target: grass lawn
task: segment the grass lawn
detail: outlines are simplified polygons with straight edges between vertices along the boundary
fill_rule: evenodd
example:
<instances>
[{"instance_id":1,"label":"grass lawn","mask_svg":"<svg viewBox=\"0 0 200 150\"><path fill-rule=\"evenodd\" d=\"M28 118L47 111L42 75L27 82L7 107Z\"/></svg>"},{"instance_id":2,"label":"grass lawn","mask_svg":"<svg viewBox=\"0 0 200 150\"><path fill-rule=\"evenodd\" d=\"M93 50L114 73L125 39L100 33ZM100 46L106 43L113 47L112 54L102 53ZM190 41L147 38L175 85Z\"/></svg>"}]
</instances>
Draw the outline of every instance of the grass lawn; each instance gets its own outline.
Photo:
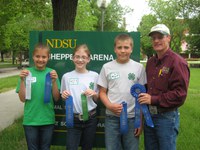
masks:
<instances>
[{"instance_id":1,"label":"grass lawn","mask_svg":"<svg viewBox=\"0 0 200 150\"><path fill-rule=\"evenodd\" d=\"M13 89L17 86L17 82L18 82L19 75L15 75L17 76L13 76L2 78L0 78L0 93Z\"/></svg>"},{"instance_id":2,"label":"grass lawn","mask_svg":"<svg viewBox=\"0 0 200 150\"><path fill-rule=\"evenodd\" d=\"M191 74L190 83L187 100L186 101L184 105L180 108L180 124L179 135L177 141L177 150L196 150L200 149L200 142L199 138L200 132L199 128L200 126L200 111L199 107L200 91L200 81L199 79L200 69L195 68L191 68ZM0 149L3 150L23 150L27 149L23 130L22 125L22 119L19 119L12 125L4 130L0 133ZM65 150L65 147L57 146L53 146L52 145L51 150ZM143 150L143 136L141 136L140 141L140 150ZM94 148L94 150L101 149L99 148Z\"/></svg>"},{"instance_id":3,"label":"grass lawn","mask_svg":"<svg viewBox=\"0 0 200 150\"><path fill-rule=\"evenodd\" d=\"M13 65L10 60L5 60L4 62L0 62L0 68L4 68L17 67L19 66L19 64L15 64Z\"/></svg>"}]
</instances>

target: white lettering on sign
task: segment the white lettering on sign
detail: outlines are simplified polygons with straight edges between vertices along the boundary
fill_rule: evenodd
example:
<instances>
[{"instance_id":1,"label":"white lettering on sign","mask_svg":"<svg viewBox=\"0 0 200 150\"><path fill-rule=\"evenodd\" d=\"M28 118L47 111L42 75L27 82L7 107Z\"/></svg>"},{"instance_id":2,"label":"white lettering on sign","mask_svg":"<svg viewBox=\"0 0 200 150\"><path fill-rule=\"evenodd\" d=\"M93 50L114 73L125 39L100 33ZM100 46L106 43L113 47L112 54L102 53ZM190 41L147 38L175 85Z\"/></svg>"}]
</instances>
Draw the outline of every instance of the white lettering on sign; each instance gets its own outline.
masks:
<instances>
[{"instance_id":1,"label":"white lettering on sign","mask_svg":"<svg viewBox=\"0 0 200 150\"><path fill-rule=\"evenodd\" d=\"M102 128L106 127L105 126L105 124L103 123L99 123L98 122L97 127Z\"/></svg>"},{"instance_id":2,"label":"white lettering on sign","mask_svg":"<svg viewBox=\"0 0 200 150\"><path fill-rule=\"evenodd\" d=\"M54 109L58 110L62 110L63 109L61 105L56 105L55 104Z\"/></svg>"},{"instance_id":3,"label":"white lettering on sign","mask_svg":"<svg viewBox=\"0 0 200 150\"><path fill-rule=\"evenodd\" d=\"M66 122L62 121L60 122L60 126L66 126Z\"/></svg>"},{"instance_id":4,"label":"white lettering on sign","mask_svg":"<svg viewBox=\"0 0 200 150\"><path fill-rule=\"evenodd\" d=\"M111 54L91 54L91 60L96 61L110 61L114 60L114 56ZM72 56L73 58L72 54L55 53L54 54L50 54L50 60L72 60Z\"/></svg>"},{"instance_id":5,"label":"white lettering on sign","mask_svg":"<svg viewBox=\"0 0 200 150\"><path fill-rule=\"evenodd\" d=\"M72 60L72 54L66 54L57 53L53 54L50 54L50 59L53 60L69 60L67 59Z\"/></svg>"},{"instance_id":6,"label":"white lettering on sign","mask_svg":"<svg viewBox=\"0 0 200 150\"><path fill-rule=\"evenodd\" d=\"M114 60L114 58L112 54L91 54L91 60L95 61L93 60L100 61L110 61Z\"/></svg>"}]
</instances>

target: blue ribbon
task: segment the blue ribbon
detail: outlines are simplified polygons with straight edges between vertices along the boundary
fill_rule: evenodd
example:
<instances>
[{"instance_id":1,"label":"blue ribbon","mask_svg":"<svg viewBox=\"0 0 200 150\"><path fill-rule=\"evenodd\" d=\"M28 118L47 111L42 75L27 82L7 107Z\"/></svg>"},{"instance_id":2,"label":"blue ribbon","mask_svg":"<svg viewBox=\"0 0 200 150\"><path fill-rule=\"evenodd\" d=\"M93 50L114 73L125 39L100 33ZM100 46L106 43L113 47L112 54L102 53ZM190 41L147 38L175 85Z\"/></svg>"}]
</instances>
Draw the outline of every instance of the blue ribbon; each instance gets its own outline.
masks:
<instances>
[{"instance_id":1,"label":"blue ribbon","mask_svg":"<svg viewBox=\"0 0 200 150\"><path fill-rule=\"evenodd\" d=\"M146 93L146 91L145 86L144 86L140 84L135 84L131 87L130 91L132 96L135 97L136 100L135 105L135 120L134 124L135 126L133 127L137 128L139 127L141 123L140 114L140 106L144 115L145 120L147 125L151 127L154 127L153 121L152 121L150 113L148 109L147 105L143 104L139 104L138 99L138 95L141 93Z\"/></svg>"},{"instance_id":2,"label":"blue ribbon","mask_svg":"<svg viewBox=\"0 0 200 150\"><path fill-rule=\"evenodd\" d=\"M120 115L120 133L122 134L126 134L128 131L128 126L127 111L127 103L126 102L122 102L123 107L122 111Z\"/></svg>"},{"instance_id":3,"label":"blue ribbon","mask_svg":"<svg viewBox=\"0 0 200 150\"><path fill-rule=\"evenodd\" d=\"M51 86L52 80L51 82L50 72L46 74L45 82L45 86L44 99L44 103L46 104L50 102L51 96L52 95Z\"/></svg>"},{"instance_id":4,"label":"blue ribbon","mask_svg":"<svg viewBox=\"0 0 200 150\"><path fill-rule=\"evenodd\" d=\"M66 108L66 126L69 128L73 128L74 124L74 120L73 105L73 98L74 97L70 96L65 100Z\"/></svg>"}]
</instances>

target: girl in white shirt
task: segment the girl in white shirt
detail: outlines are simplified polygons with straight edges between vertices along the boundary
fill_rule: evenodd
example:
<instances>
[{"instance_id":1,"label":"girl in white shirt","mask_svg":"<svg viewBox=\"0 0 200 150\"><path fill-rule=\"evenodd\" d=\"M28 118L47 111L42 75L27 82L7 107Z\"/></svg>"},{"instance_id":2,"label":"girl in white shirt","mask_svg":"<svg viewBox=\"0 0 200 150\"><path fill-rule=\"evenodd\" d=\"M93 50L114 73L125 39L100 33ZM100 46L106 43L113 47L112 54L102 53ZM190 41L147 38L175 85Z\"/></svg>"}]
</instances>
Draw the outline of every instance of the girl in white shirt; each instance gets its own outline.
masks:
<instances>
[{"instance_id":1,"label":"girl in white shirt","mask_svg":"<svg viewBox=\"0 0 200 150\"><path fill-rule=\"evenodd\" d=\"M97 122L96 113L96 109L97 105L96 103L99 96L98 91L97 83L98 77L98 73L97 73L93 71L87 70L86 66L90 61L90 52L86 44L82 44L77 46L74 50L73 57L73 61L75 65L75 70L65 73L62 78L61 83L61 93L63 100L65 100L70 96L74 97L73 98L73 102L74 108L73 107L74 115L74 127L72 128L68 128L67 131L67 149L70 150L78 150L78 146L80 145L82 146L82 150L91 150L95 136ZM82 117L83 115L82 105L81 98L81 94L85 95L87 99L88 116L89 116L88 120L84 121Z\"/></svg>"}]
</instances>

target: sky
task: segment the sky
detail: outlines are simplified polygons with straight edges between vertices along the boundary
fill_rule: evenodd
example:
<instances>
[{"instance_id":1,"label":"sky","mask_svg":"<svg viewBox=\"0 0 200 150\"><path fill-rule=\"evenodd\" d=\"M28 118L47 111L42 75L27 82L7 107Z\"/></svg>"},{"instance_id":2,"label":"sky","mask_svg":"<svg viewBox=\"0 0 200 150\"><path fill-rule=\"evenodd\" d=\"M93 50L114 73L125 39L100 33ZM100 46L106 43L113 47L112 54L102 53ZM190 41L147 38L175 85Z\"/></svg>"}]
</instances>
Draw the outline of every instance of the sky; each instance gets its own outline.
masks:
<instances>
[{"instance_id":1,"label":"sky","mask_svg":"<svg viewBox=\"0 0 200 150\"><path fill-rule=\"evenodd\" d=\"M127 6L133 9L134 9L132 13L125 16L126 20L127 27L126 27L128 31L136 31L139 24L143 15L145 14L149 14L150 10L148 6L148 2L147 1L149 0L119 0L121 6L123 7Z\"/></svg>"}]
</instances>

